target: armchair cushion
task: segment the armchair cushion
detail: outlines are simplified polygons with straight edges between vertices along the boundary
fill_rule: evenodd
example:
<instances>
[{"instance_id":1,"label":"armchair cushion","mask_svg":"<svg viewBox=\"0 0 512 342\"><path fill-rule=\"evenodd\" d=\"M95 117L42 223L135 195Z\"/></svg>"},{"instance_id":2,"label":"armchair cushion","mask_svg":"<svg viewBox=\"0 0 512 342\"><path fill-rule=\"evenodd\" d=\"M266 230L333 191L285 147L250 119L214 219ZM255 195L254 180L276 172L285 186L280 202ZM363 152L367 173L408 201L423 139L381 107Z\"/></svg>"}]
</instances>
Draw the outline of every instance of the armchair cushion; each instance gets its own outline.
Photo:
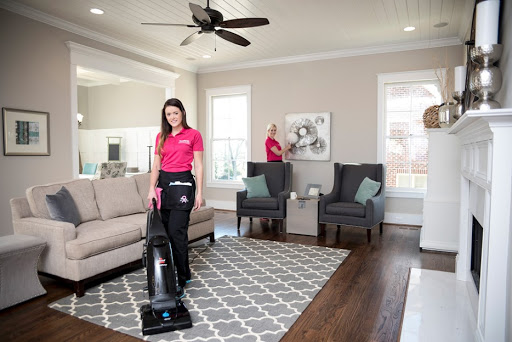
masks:
<instances>
[{"instance_id":1,"label":"armchair cushion","mask_svg":"<svg viewBox=\"0 0 512 342\"><path fill-rule=\"evenodd\" d=\"M72 223L76 228L80 223L80 215L78 211L77 207L70 193L66 188L67 187L62 186L60 190L56 193L52 195L47 193L46 198L46 203L51 219L63 222L67 222Z\"/></svg>"},{"instance_id":2,"label":"armchair cushion","mask_svg":"<svg viewBox=\"0 0 512 342\"><path fill-rule=\"evenodd\" d=\"M263 174L253 177L242 178L242 179L247 190L247 198L266 198L271 197L268 189L265 175Z\"/></svg>"},{"instance_id":3,"label":"armchair cushion","mask_svg":"<svg viewBox=\"0 0 512 342\"><path fill-rule=\"evenodd\" d=\"M363 181L361 183L359 187L355 196L354 201L363 205L366 205L366 201L370 198L376 195L380 188L381 184L382 183L374 181L367 177L365 177Z\"/></svg>"},{"instance_id":4,"label":"armchair cushion","mask_svg":"<svg viewBox=\"0 0 512 342\"><path fill-rule=\"evenodd\" d=\"M359 203L351 202L335 202L326 206L325 213L332 215L348 216L359 217L365 217L365 207Z\"/></svg>"},{"instance_id":5,"label":"armchair cushion","mask_svg":"<svg viewBox=\"0 0 512 342\"><path fill-rule=\"evenodd\" d=\"M247 209L255 209L274 210L278 210L279 208L278 199L276 198L271 197L267 198L255 198L247 199L242 202L242 208Z\"/></svg>"}]
</instances>

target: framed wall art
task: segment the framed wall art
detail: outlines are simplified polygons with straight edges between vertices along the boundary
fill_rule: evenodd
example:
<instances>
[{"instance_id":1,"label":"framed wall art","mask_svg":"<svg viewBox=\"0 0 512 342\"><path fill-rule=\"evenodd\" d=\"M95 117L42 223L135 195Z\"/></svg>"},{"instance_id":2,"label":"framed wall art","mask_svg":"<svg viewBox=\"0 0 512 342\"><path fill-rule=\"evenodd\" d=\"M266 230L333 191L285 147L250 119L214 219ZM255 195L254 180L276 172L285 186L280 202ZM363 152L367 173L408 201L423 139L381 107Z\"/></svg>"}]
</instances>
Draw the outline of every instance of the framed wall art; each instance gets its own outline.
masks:
<instances>
[{"instance_id":1,"label":"framed wall art","mask_svg":"<svg viewBox=\"0 0 512 342\"><path fill-rule=\"evenodd\" d=\"M286 152L286 159L291 160L303 160L326 161L330 161L330 140L331 112L320 112L318 113L290 113L285 115L285 128L286 144L291 144L292 148Z\"/></svg>"},{"instance_id":2,"label":"framed wall art","mask_svg":"<svg viewBox=\"0 0 512 342\"><path fill-rule=\"evenodd\" d=\"M32 111L8 108L3 108L3 133L4 155L9 156L46 156L50 155L49 129L49 113L45 112Z\"/></svg>"}]
</instances>

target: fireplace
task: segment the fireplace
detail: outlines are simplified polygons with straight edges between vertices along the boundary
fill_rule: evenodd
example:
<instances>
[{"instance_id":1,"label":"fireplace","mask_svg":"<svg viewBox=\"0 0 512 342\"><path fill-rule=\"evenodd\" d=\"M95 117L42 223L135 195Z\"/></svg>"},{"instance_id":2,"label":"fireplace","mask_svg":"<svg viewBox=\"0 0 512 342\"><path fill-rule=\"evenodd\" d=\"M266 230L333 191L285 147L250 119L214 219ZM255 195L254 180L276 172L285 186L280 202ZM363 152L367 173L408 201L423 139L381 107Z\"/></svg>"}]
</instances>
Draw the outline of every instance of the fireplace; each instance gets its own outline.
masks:
<instances>
[{"instance_id":1,"label":"fireplace","mask_svg":"<svg viewBox=\"0 0 512 342\"><path fill-rule=\"evenodd\" d=\"M457 135L461 144L461 176L459 242L456 266L456 277L465 286L467 297L464 301L470 305L475 323L476 341L492 342L497 341L510 341L510 327L512 323L512 248L512 217L509 212L512 207L512 154L509 149L512 144L512 108L476 111L469 110L449 129L448 133Z\"/></svg>"},{"instance_id":2,"label":"fireplace","mask_svg":"<svg viewBox=\"0 0 512 342\"><path fill-rule=\"evenodd\" d=\"M473 215L472 230L471 253L471 266L470 271L477 290L479 293L480 285L480 277L481 269L482 251L483 227Z\"/></svg>"}]
</instances>

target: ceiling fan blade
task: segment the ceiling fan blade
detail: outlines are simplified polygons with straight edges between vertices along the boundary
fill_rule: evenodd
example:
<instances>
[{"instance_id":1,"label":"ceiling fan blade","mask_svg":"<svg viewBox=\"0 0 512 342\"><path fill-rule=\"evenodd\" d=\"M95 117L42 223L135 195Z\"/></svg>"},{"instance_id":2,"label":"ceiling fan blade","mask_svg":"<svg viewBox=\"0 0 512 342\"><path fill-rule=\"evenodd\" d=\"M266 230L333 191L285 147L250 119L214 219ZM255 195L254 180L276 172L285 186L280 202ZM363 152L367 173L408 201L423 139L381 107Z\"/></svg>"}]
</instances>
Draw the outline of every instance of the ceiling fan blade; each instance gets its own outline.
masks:
<instances>
[{"instance_id":1,"label":"ceiling fan blade","mask_svg":"<svg viewBox=\"0 0 512 342\"><path fill-rule=\"evenodd\" d=\"M235 44L240 45L245 47L246 46L250 45L250 42L241 36L232 32L221 29L215 31L215 34L224 39Z\"/></svg>"},{"instance_id":2,"label":"ceiling fan blade","mask_svg":"<svg viewBox=\"0 0 512 342\"><path fill-rule=\"evenodd\" d=\"M200 27L195 25L179 24L161 23L140 23L143 25L164 26L174 26L191 27Z\"/></svg>"},{"instance_id":3,"label":"ceiling fan blade","mask_svg":"<svg viewBox=\"0 0 512 342\"><path fill-rule=\"evenodd\" d=\"M180 46L184 46L189 44L201 37L202 33L202 31L198 31L194 33L186 38L180 45Z\"/></svg>"},{"instance_id":4,"label":"ceiling fan blade","mask_svg":"<svg viewBox=\"0 0 512 342\"><path fill-rule=\"evenodd\" d=\"M225 28L245 28L261 26L269 24L269 23L268 19L264 18L244 18L240 19L236 19L224 21L219 24L220 27Z\"/></svg>"},{"instance_id":5,"label":"ceiling fan blade","mask_svg":"<svg viewBox=\"0 0 512 342\"><path fill-rule=\"evenodd\" d=\"M189 7L196 19L197 18L201 22L210 24L211 22L211 20L207 12L200 6L196 4L190 3L189 2Z\"/></svg>"}]
</instances>

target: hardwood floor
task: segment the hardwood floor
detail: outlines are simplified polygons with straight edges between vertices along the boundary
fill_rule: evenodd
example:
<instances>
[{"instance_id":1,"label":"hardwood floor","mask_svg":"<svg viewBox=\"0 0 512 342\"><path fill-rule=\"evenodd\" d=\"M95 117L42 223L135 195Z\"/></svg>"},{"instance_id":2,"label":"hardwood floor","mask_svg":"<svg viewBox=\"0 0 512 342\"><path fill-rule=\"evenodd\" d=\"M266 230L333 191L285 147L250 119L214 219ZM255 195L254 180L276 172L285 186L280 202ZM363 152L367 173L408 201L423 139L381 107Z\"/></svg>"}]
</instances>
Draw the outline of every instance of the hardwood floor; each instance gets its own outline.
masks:
<instances>
[{"instance_id":1,"label":"hardwood floor","mask_svg":"<svg viewBox=\"0 0 512 342\"><path fill-rule=\"evenodd\" d=\"M383 235L379 235L378 226L373 228L371 244L367 243L366 233L363 229L352 227L342 227L339 231L335 225L327 225L326 236L315 237L286 234L278 234L278 224L260 223L259 219L254 219L252 224L244 217L239 233L236 228L236 216L234 212L224 211L215 211L215 232L216 238L226 235L243 236L253 238L348 249L351 253L291 328L281 341L398 341L409 267L455 272L455 255L419 252L420 229L413 227L390 225L384 224ZM0 340L5 341L71 341L75 340L98 341L139 341L137 339L65 314L46 307L51 303L73 293L70 286L45 277L40 278L48 294L7 309L0 311Z\"/></svg>"}]
</instances>

